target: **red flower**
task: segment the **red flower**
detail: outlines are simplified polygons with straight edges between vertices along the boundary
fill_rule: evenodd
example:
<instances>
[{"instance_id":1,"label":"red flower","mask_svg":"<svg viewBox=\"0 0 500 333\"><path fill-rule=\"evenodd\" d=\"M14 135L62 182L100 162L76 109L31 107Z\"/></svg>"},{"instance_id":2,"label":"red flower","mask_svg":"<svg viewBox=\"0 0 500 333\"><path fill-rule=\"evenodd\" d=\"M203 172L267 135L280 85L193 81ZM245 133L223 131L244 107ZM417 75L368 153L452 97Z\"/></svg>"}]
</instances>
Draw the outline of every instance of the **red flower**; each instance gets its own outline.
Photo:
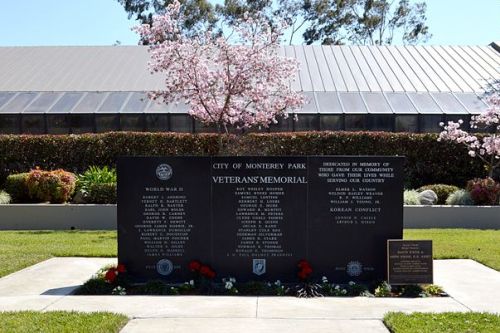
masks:
<instances>
[{"instance_id":1,"label":"red flower","mask_svg":"<svg viewBox=\"0 0 500 333\"><path fill-rule=\"evenodd\" d=\"M194 260L189 263L189 270L193 272L201 271L200 270L200 269L202 266L200 262L196 260Z\"/></svg>"},{"instance_id":2,"label":"red flower","mask_svg":"<svg viewBox=\"0 0 500 333\"><path fill-rule=\"evenodd\" d=\"M302 269L301 271L305 273L303 274L310 275L312 272L312 268L309 266L307 266L303 268Z\"/></svg>"},{"instance_id":3,"label":"red flower","mask_svg":"<svg viewBox=\"0 0 500 333\"><path fill-rule=\"evenodd\" d=\"M208 278L211 279L215 278L216 274L215 271L214 271L210 269L210 270L207 275Z\"/></svg>"},{"instance_id":4,"label":"red flower","mask_svg":"<svg viewBox=\"0 0 500 333\"><path fill-rule=\"evenodd\" d=\"M115 269L120 273L125 273L126 271L125 265L123 264L118 264L117 268Z\"/></svg>"},{"instance_id":5,"label":"red flower","mask_svg":"<svg viewBox=\"0 0 500 333\"><path fill-rule=\"evenodd\" d=\"M214 278L216 274L215 273L210 267L206 265L202 265L199 271L201 275L207 277L207 278L212 279Z\"/></svg>"},{"instance_id":6,"label":"red flower","mask_svg":"<svg viewBox=\"0 0 500 333\"><path fill-rule=\"evenodd\" d=\"M300 269L304 269L305 267L309 267L309 268L311 267L308 261L307 261L303 259L299 261L298 266Z\"/></svg>"},{"instance_id":7,"label":"red flower","mask_svg":"<svg viewBox=\"0 0 500 333\"><path fill-rule=\"evenodd\" d=\"M311 275L313 271L311 266L308 261L304 260L300 260L298 264L299 271L297 275L298 275L299 279L304 280L305 280Z\"/></svg>"},{"instance_id":8,"label":"red flower","mask_svg":"<svg viewBox=\"0 0 500 333\"><path fill-rule=\"evenodd\" d=\"M105 277L105 281L109 283L113 283L116 279L117 275L115 268L110 268L106 273L104 279Z\"/></svg>"},{"instance_id":9,"label":"red flower","mask_svg":"<svg viewBox=\"0 0 500 333\"><path fill-rule=\"evenodd\" d=\"M298 276L301 280L305 280L307 277L308 276L304 273L306 272L300 271L298 272Z\"/></svg>"},{"instance_id":10,"label":"red flower","mask_svg":"<svg viewBox=\"0 0 500 333\"><path fill-rule=\"evenodd\" d=\"M211 271L210 267L205 265L202 265L200 268L200 274L204 275L205 276Z\"/></svg>"}]
</instances>

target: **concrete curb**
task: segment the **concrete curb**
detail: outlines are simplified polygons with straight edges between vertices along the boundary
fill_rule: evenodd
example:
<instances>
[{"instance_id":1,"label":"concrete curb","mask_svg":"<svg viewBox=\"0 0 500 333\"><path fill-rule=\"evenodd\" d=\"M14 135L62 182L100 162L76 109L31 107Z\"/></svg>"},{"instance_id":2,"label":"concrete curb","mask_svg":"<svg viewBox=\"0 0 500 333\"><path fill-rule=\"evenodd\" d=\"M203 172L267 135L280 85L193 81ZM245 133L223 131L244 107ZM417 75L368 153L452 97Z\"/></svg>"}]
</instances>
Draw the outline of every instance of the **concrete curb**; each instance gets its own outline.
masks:
<instances>
[{"instance_id":1,"label":"concrete curb","mask_svg":"<svg viewBox=\"0 0 500 333\"><path fill-rule=\"evenodd\" d=\"M478 229L500 229L500 206L441 206L404 206L404 228L415 228L419 229L426 228L455 228Z\"/></svg>"}]
</instances>

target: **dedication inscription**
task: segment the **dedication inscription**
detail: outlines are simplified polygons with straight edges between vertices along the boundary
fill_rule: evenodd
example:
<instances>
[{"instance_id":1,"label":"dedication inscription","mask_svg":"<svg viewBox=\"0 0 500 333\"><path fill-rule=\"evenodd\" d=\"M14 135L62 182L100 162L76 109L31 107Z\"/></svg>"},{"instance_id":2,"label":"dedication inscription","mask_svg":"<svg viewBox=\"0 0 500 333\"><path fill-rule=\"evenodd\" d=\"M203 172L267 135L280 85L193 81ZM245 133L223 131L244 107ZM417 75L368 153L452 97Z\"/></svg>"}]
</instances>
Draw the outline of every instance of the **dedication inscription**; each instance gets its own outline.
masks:
<instances>
[{"instance_id":1,"label":"dedication inscription","mask_svg":"<svg viewBox=\"0 0 500 333\"><path fill-rule=\"evenodd\" d=\"M387 241L388 278L388 283L393 285L420 284L433 284L433 278L432 240L398 240L392 239Z\"/></svg>"},{"instance_id":2,"label":"dedication inscription","mask_svg":"<svg viewBox=\"0 0 500 333\"><path fill-rule=\"evenodd\" d=\"M333 281L346 282L353 280L373 280L385 276L385 254L386 240L401 235L402 231L402 159L382 157L338 157L311 158L309 165L309 202L308 206L309 226L309 249L308 258L315 258L317 268Z\"/></svg>"},{"instance_id":3,"label":"dedication inscription","mask_svg":"<svg viewBox=\"0 0 500 333\"><path fill-rule=\"evenodd\" d=\"M296 264L301 259L307 259L313 267L315 277L325 276L334 281L359 281L385 278L386 266L385 244L388 238L402 238L402 169L403 157L306 156L300 157L171 157L157 158L139 157L121 158L118 162L118 226L119 262L126 265L130 274L138 279L161 278L171 281L185 281L190 275L187 266L190 261L196 259L211 265L220 277L235 276L239 281L258 280L271 280L294 281L296 276Z\"/></svg>"}]
</instances>

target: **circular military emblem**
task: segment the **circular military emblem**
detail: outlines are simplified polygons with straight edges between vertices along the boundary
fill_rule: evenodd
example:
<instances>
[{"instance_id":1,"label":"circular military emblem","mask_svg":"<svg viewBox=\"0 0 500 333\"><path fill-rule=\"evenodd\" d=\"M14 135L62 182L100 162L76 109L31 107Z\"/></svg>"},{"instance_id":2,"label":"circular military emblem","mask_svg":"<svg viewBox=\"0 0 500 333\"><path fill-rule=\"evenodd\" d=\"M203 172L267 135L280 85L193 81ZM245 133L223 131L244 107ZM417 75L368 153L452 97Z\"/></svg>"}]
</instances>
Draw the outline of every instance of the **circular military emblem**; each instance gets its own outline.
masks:
<instances>
[{"instance_id":1,"label":"circular military emblem","mask_svg":"<svg viewBox=\"0 0 500 333\"><path fill-rule=\"evenodd\" d=\"M347 265L346 270L348 275L352 277L356 277L362 274L362 264L358 261L350 261Z\"/></svg>"},{"instance_id":2,"label":"circular military emblem","mask_svg":"<svg viewBox=\"0 0 500 333\"><path fill-rule=\"evenodd\" d=\"M158 179L163 180L167 180L171 178L173 173L172 167L169 165L165 163L158 165L158 167L156 169L156 174Z\"/></svg>"},{"instance_id":3,"label":"circular military emblem","mask_svg":"<svg viewBox=\"0 0 500 333\"><path fill-rule=\"evenodd\" d=\"M173 269L173 262L168 259L162 259L158 261L156 265L157 272L161 275L166 276L172 273Z\"/></svg>"}]
</instances>

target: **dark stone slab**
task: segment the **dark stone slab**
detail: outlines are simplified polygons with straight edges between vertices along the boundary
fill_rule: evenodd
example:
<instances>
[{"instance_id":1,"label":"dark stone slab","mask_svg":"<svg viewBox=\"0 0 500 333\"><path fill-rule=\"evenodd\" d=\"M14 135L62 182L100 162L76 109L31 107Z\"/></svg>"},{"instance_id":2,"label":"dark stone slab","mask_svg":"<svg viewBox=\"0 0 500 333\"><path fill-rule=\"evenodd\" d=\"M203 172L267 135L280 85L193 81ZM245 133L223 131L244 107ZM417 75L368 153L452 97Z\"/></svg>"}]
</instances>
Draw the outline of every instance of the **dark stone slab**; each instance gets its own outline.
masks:
<instances>
[{"instance_id":1,"label":"dark stone slab","mask_svg":"<svg viewBox=\"0 0 500 333\"><path fill-rule=\"evenodd\" d=\"M402 238L403 202L402 186L403 180L402 170L404 158L394 157L382 157L324 156L326 157L309 157L308 230L308 258L317 272L336 282L359 281L370 281L384 278L386 266L385 257L386 239L391 238Z\"/></svg>"},{"instance_id":2,"label":"dark stone slab","mask_svg":"<svg viewBox=\"0 0 500 333\"><path fill-rule=\"evenodd\" d=\"M304 237L306 232L307 182L307 157L219 157L212 160L212 207L214 241L213 252L213 262L217 264L217 270L221 276L236 276L243 280L267 280L286 279L294 276L297 262L306 256L306 242Z\"/></svg>"},{"instance_id":3,"label":"dark stone slab","mask_svg":"<svg viewBox=\"0 0 500 333\"><path fill-rule=\"evenodd\" d=\"M188 263L195 259L211 265L219 278L233 276L240 281L257 280L269 280L296 281L297 261L305 258L312 264L315 277L327 276L332 282L384 279L386 270L385 241L390 238L401 238L403 223L403 201L402 157L321 156L317 157L197 157L123 158L118 161L118 219L119 261L127 266L131 275L139 279L162 278L174 282L183 282L190 278Z\"/></svg>"},{"instance_id":4,"label":"dark stone slab","mask_svg":"<svg viewBox=\"0 0 500 333\"><path fill-rule=\"evenodd\" d=\"M177 157L155 158L122 158L118 160L117 168L118 186L118 254L119 262L125 264L129 273L141 280L163 278L174 281L185 281L191 277L187 269L189 261L195 259L206 262L210 262L212 241L210 210L210 159L202 157Z\"/></svg>"},{"instance_id":5,"label":"dark stone slab","mask_svg":"<svg viewBox=\"0 0 500 333\"><path fill-rule=\"evenodd\" d=\"M432 240L398 240L392 239L387 241L388 279L389 284L397 285L416 284L433 284L433 278Z\"/></svg>"}]
</instances>

